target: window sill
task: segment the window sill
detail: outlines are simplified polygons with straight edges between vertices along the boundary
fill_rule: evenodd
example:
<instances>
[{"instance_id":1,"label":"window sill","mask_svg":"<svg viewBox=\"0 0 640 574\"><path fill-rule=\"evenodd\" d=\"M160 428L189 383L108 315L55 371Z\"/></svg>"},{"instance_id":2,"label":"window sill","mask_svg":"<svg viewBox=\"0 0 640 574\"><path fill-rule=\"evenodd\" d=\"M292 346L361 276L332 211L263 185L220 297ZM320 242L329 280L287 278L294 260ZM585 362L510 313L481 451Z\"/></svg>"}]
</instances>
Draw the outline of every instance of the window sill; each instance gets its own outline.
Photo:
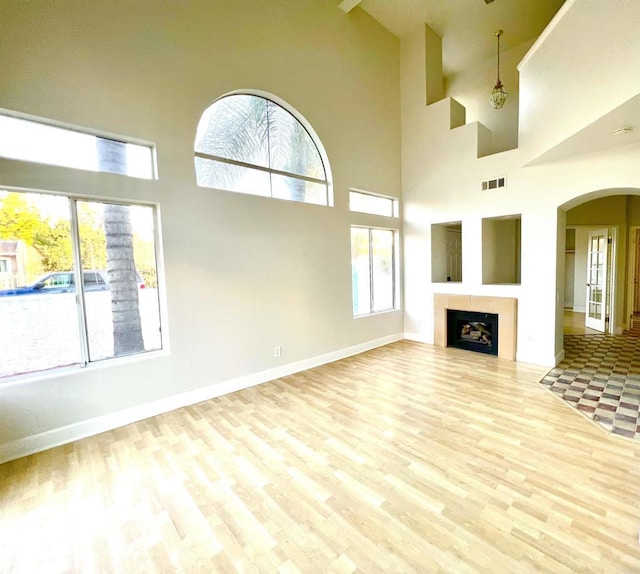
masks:
<instances>
[{"instance_id":1,"label":"window sill","mask_svg":"<svg viewBox=\"0 0 640 574\"><path fill-rule=\"evenodd\" d=\"M101 360L89 363L86 365L77 364L58 367L54 367L50 369L29 373L10 375L0 380L0 388L6 388L12 386L38 382L63 377L92 372L98 370L143 361L156 359L170 355L169 349L161 349L138 354Z\"/></svg>"},{"instance_id":2,"label":"window sill","mask_svg":"<svg viewBox=\"0 0 640 574\"><path fill-rule=\"evenodd\" d=\"M392 309L370 313L363 314L359 315L354 315L353 318L355 319L359 319L376 316L402 311L402 309L398 308L394 309Z\"/></svg>"}]
</instances>

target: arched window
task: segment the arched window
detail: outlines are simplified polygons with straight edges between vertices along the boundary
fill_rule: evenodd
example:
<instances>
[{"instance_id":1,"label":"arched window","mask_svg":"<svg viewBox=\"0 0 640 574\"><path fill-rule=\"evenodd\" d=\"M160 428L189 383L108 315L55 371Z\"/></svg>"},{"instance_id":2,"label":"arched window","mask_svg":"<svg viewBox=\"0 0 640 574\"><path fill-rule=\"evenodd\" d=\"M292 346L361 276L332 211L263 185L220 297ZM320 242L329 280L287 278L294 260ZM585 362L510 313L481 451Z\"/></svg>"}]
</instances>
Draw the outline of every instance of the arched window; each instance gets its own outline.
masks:
<instances>
[{"instance_id":1,"label":"arched window","mask_svg":"<svg viewBox=\"0 0 640 574\"><path fill-rule=\"evenodd\" d=\"M307 128L290 112L280 105L262 96L247 94L235 94L221 97L203 113L198 126L195 144L195 166L198 185L231 191L322 205L332 205L329 179L319 148Z\"/></svg>"}]
</instances>

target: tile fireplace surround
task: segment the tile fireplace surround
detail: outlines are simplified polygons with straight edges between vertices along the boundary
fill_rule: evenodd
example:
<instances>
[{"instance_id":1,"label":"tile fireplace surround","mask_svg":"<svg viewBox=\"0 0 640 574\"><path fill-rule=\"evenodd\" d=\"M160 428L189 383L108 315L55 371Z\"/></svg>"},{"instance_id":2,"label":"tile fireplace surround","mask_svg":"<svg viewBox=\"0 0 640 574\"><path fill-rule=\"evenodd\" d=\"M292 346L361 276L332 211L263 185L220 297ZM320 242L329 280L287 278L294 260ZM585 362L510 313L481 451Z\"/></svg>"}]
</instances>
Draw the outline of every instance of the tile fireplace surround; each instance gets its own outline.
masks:
<instances>
[{"instance_id":1,"label":"tile fireplace surround","mask_svg":"<svg viewBox=\"0 0 640 574\"><path fill-rule=\"evenodd\" d=\"M517 309L517 298L449 294L443 294L435 293L434 298L434 346L447 347L447 310L471 311L498 314L498 357L515 361L516 355Z\"/></svg>"}]
</instances>

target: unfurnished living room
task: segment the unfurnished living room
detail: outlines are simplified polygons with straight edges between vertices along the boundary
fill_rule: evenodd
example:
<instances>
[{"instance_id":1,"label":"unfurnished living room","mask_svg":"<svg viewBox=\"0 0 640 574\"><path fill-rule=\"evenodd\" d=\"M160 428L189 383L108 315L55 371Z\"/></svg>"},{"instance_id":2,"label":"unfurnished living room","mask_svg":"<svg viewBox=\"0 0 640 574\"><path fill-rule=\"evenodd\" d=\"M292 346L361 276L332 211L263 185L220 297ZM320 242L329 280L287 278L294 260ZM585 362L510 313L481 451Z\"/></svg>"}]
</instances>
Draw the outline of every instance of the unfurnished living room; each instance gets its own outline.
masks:
<instances>
[{"instance_id":1,"label":"unfurnished living room","mask_svg":"<svg viewBox=\"0 0 640 574\"><path fill-rule=\"evenodd\" d=\"M640 0L2 0L0 12L0 573L312 573L639 573L640 559Z\"/></svg>"}]
</instances>

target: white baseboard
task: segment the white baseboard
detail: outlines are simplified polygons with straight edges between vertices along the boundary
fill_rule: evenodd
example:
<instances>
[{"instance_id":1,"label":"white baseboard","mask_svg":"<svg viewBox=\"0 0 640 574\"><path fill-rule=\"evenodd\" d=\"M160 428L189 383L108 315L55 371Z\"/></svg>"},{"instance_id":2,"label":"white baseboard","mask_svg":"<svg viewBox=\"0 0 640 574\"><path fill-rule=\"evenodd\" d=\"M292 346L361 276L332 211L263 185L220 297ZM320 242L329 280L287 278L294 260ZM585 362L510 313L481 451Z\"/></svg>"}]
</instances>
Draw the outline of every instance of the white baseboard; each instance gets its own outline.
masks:
<instances>
[{"instance_id":1,"label":"white baseboard","mask_svg":"<svg viewBox=\"0 0 640 574\"><path fill-rule=\"evenodd\" d=\"M556 354L555 359L555 363L554 367L558 365L565 357L565 350L563 349L558 353Z\"/></svg>"},{"instance_id":2,"label":"white baseboard","mask_svg":"<svg viewBox=\"0 0 640 574\"><path fill-rule=\"evenodd\" d=\"M14 440L0 445L0 464L32 454L120 427L183 407L250 387L351 356L404 339L403 334L395 334L300 361L207 386L108 414Z\"/></svg>"},{"instance_id":3,"label":"white baseboard","mask_svg":"<svg viewBox=\"0 0 640 574\"><path fill-rule=\"evenodd\" d=\"M523 363L544 367L550 369L554 368L564 357L564 350L563 350L555 356L551 354L545 355L542 361L538 355L533 356L527 355L526 351L517 353L515 360L516 362Z\"/></svg>"},{"instance_id":4,"label":"white baseboard","mask_svg":"<svg viewBox=\"0 0 640 574\"><path fill-rule=\"evenodd\" d=\"M408 332L404 332L404 339L416 342L431 344L433 344L433 341L428 339L424 334L418 333Z\"/></svg>"},{"instance_id":5,"label":"white baseboard","mask_svg":"<svg viewBox=\"0 0 640 574\"><path fill-rule=\"evenodd\" d=\"M572 311L575 312L586 313L586 307L573 307Z\"/></svg>"}]
</instances>

